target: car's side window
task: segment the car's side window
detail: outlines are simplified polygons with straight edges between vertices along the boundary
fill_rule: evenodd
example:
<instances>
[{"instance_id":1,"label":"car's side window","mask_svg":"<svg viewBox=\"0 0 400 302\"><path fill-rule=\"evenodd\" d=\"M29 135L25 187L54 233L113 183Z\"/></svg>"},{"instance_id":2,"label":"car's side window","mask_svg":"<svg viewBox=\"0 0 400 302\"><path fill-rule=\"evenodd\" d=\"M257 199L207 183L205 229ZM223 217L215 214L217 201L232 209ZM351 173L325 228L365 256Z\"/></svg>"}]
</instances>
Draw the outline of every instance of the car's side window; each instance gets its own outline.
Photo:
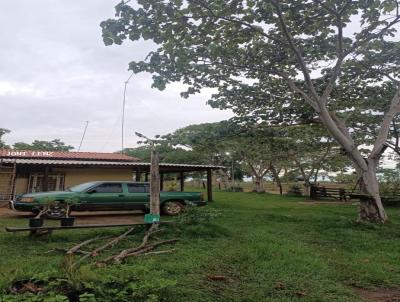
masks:
<instances>
[{"instance_id":1,"label":"car's side window","mask_svg":"<svg viewBox=\"0 0 400 302\"><path fill-rule=\"evenodd\" d=\"M129 184L127 185L128 187L128 192L131 193L144 193L146 192L146 188L145 185L141 184Z\"/></svg>"},{"instance_id":2,"label":"car's side window","mask_svg":"<svg viewBox=\"0 0 400 302\"><path fill-rule=\"evenodd\" d=\"M117 183L104 183L92 189L96 190L96 193L122 193L122 185Z\"/></svg>"}]
</instances>

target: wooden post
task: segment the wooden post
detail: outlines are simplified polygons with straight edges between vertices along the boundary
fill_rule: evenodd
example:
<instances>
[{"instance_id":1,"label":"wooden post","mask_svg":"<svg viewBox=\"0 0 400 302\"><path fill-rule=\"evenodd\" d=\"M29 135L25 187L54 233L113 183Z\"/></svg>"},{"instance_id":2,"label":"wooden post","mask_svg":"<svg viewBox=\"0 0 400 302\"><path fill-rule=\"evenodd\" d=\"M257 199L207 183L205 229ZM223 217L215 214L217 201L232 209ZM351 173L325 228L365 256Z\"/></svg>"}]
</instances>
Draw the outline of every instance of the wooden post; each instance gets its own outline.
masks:
<instances>
[{"instance_id":1,"label":"wooden post","mask_svg":"<svg viewBox=\"0 0 400 302\"><path fill-rule=\"evenodd\" d=\"M150 181L148 179L149 174L147 171L145 174L145 182L146 182Z\"/></svg>"},{"instance_id":2,"label":"wooden post","mask_svg":"<svg viewBox=\"0 0 400 302\"><path fill-rule=\"evenodd\" d=\"M43 180L42 187L43 192L47 192L48 190L49 171L49 167L47 165L45 168Z\"/></svg>"},{"instance_id":3,"label":"wooden post","mask_svg":"<svg viewBox=\"0 0 400 302\"><path fill-rule=\"evenodd\" d=\"M212 173L211 169L208 169L207 172L207 197L209 202L213 201L212 190Z\"/></svg>"},{"instance_id":4,"label":"wooden post","mask_svg":"<svg viewBox=\"0 0 400 302\"><path fill-rule=\"evenodd\" d=\"M140 182L141 178L141 174L139 170L137 170L135 174L135 180L136 182Z\"/></svg>"},{"instance_id":5,"label":"wooden post","mask_svg":"<svg viewBox=\"0 0 400 302\"><path fill-rule=\"evenodd\" d=\"M160 174L160 191L163 191L164 187L164 174Z\"/></svg>"},{"instance_id":6,"label":"wooden post","mask_svg":"<svg viewBox=\"0 0 400 302\"><path fill-rule=\"evenodd\" d=\"M185 175L184 177L184 172L181 171L180 174L180 191L183 192L184 190L184 179Z\"/></svg>"},{"instance_id":7,"label":"wooden post","mask_svg":"<svg viewBox=\"0 0 400 302\"><path fill-rule=\"evenodd\" d=\"M157 151L152 149L151 156L150 179L150 214L155 215L160 215L160 185L159 162L159 156Z\"/></svg>"}]
</instances>

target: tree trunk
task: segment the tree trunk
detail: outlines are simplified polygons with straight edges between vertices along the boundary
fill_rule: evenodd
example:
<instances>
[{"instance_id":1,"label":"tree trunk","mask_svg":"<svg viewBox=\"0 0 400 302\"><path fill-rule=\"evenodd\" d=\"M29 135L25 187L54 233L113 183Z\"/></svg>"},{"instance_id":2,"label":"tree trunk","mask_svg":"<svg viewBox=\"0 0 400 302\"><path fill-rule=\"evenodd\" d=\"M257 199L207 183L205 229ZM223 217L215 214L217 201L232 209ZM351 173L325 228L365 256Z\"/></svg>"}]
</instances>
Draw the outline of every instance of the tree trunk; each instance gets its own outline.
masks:
<instances>
[{"instance_id":1,"label":"tree trunk","mask_svg":"<svg viewBox=\"0 0 400 302\"><path fill-rule=\"evenodd\" d=\"M309 177L308 177L304 179L305 195L308 197L310 197L311 193L311 190L310 192L311 185Z\"/></svg>"},{"instance_id":2,"label":"tree trunk","mask_svg":"<svg viewBox=\"0 0 400 302\"><path fill-rule=\"evenodd\" d=\"M315 173L314 176L314 183L315 185L318 181L319 168L318 168Z\"/></svg>"},{"instance_id":3,"label":"tree trunk","mask_svg":"<svg viewBox=\"0 0 400 302\"><path fill-rule=\"evenodd\" d=\"M382 204L379 191L379 186L376 174L376 169L378 165L380 154L376 154L370 158L364 158L356 146L343 122L338 119L335 115L327 111L326 107L321 107L320 117L328 131L344 149L351 160L360 178L361 191L367 195L365 199L360 202L360 206L358 218L360 222L364 221L377 222L383 223L387 220L387 216ZM383 138L386 140L387 135ZM370 156L371 157L373 150Z\"/></svg>"},{"instance_id":4,"label":"tree trunk","mask_svg":"<svg viewBox=\"0 0 400 302\"><path fill-rule=\"evenodd\" d=\"M279 189L280 196L281 195L283 195L282 185L280 179L279 174L276 169L274 165L270 165L270 167L274 180L276 183Z\"/></svg>"},{"instance_id":5,"label":"tree trunk","mask_svg":"<svg viewBox=\"0 0 400 302\"><path fill-rule=\"evenodd\" d=\"M150 183L150 213L154 215L160 215L160 184L159 163L159 156L157 151L153 150L152 149L151 155L151 159L150 176L151 174Z\"/></svg>"},{"instance_id":6,"label":"tree trunk","mask_svg":"<svg viewBox=\"0 0 400 302\"><path fill-rule=\"evenodd\" d=\"M377 161L367 159L368 166L368 170L363 172L357 171L361 175L360 186L360 190L367 195L365 198L361 198L358 219L359 222L363 222L367 221L372 222L378 222L383 223L387 220L387 216L382 203L379 191L379 184L377 179L376 174Z\"/></svg>"},{"instance_id":7,"label":"tree trunk","mask_svg":"<svg viewBox=\"0 0 400 302\"><path fill-rule=\"evenodd\" d=\"M228 187L228 177L227 173L223 170L217 170L217 172L216 172L219 178L221 183L222 183L224 189L226 190Z\"/></svg>"},{"instance_id":8,"label":"tree trunk","mask_svg":"<svg viewBox=\"0 0 400 302\"><path fill-rule=\"evenodd\" d=\"M264 192L264 186L263 177L258 175L256 175L254 176L255 182L255 191L259 193Z\"/></svg>"}]
</instances>

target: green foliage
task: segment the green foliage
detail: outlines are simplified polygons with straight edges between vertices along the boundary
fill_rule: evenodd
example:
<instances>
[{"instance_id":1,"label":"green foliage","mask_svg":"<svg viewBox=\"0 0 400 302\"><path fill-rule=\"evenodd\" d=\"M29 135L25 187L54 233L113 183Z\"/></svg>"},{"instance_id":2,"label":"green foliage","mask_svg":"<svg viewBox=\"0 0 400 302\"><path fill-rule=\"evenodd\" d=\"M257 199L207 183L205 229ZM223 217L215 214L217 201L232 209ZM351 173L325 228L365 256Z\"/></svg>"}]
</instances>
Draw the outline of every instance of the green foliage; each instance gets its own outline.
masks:
<instances>
[{"instance_id":1,"label":"green foliage","mask_svg":"<svg viewBox=\"0 0 400 302\"><path fill-rule=\"evenodd\" d=\"M359 20L359 30L353 35L344 36L341 46L347 56L341 77L341 85L353 80L353 92L347 94L345 89L338 89L328 100L329 109L342 113L350 122L354 116L362 115L368 118L362 124L370 125L375 116L357 107L372 104L372 94L364 94L375 89L371 82L381 82L385 73L398 75L398 55L399 43L388 40L395 35L399 19L396 15L396 0L376 1L329 1L317 6L314 2L294 1L191 1L187 3L183 1L166 2L147 0L138 2L138 6L132 6L127 2L122 2L115 7L116 16L101 23L104 44L122 44L125 40L138 41L142 39L153 41L159 47L148 54L145 61L130 62L130 69L136 73L148 72L153 74L153 87L163 90L170 82L184 82L188 89L182 93L183 98L198 92L205 87L218 89L209 102L214 107L233 110L236 115L253 120L260 120L277 124L308 123L315 120L316 114L311 106L304 104L304 99L288 90L288 78L309 96L311 87L305 75L302 83L297 76L306 72L299 62L304 61L307 69L322 75L314 80L316 93L321 95L335 69L335 64L329 64L340 56L338 45L338 25L357 27L354 20ZM292 49L287 37L288 30L299 52ZM387 105L388 99L380 98L375 103L382 108ZM351 125L362 131L362 125L353 121ZM282 25L284 21L287 31Z\"/></svg>"},{"instance_id":2,"label":"green foliage","mask_svg":"<svg viewBox=\"0 0 400 302\"><path fill-rule=\"evenodd\" d=\"M186 150L182 148L177 147L173 147L165 143L156 146L156 150L159 152L160 158L162 162L170 163L197 164L202 164L206 163L207 159L206 157L199 154L190 150ZM128 148L124 150L124 153L130 156L139 158L142 161L146 162L150 162L151 146L146 145L134 148Z\"/></svg>"},{"instance_id":3,"label":"green foliage","mask_svg":"<svg viewBox=\"0 0 400 302\"><path fill-rule=\"evenodd\" d=\"M291 185L288 190L287 193L288 196L302 196L303 194L302 188L298 185Z\"/></svg>"},{"instance_id":4,"label":"green foliage","mask_svg":"<svg viewBox=\"0 0 400 302\"><path fill-rule=\"evenodd\" d=\"M206 207L200 207L188 205L185 209L183 213L181 213L178 217L178 222L181 224L207 224L211 222L213 220L217 218L222 216L222 212L212 208Z\"/></svg>"},{"instance_id":5,"label":"green foliage","mask_svg":"<svg viewBox=\"0 0 400 302\"><path fill-rule=\"evenodd\" d=\"M243 188L239 186L234 186L233 188L231 187L226 188L224 191L229 192L243 192Z\"/></svg>"},{"instance_id":6,"label":"green foliage","mask_svg":"<svg viewBox=\"0 0 400 302\"><path fill-rule=\"evenodd\" d=\"M382 168L378 170L378 175L380 183L380 192L382 197L382 201L385 206L400 206L400 173L397 167L394 169L387 169Z\"/></svg>"},{"instance_id":7,"label":"green foliage","mask_svg":"<svg viewBox=\"0 0 400 302\"><path fill-rule=\"evenodd\" d=\"M11 132L10 131L10 130L2 128L0 128L0 149L8 149L9 147L3 140L3 136Z\"/></svg>"},{"instance_id":8,"label":"green foliage","mask_svg":"<svg viewBox=\"0 0 400 302\"><path fill-rule=\"evenodd\" d=\"M357 182L359 177L358 177L356 173L349 173L351 174L343 173L339 173L335 176L334 180L335 182L343 184L350 184L355 185Z\"/></svg>"},{"instance_id":9,"label":"green foliage","mask_svg":"<svg viewBox=\"0 0 400 302\"><path fill-rule=\"evenodd\" d=\"M63 263L65 277L48 277L41 281L45 286L46 290L40 292L36 295L28 294L22 294L14 295L10 294L3 296L2 302L15 302L19 301L28 302L65 302L70 301L67 297L79 297L79 302L106 302L110 301L127 302L152 302L165 301L170 297L170 290L176 286L176 280L163 278L161 273L151 272L146 267L139 265L133 268L127 267L123 265L113 267L109 276L98 276L87 267L76 269L71 269L71 264L64 260ZM64 266L67 266L66 270Z\"/></svg>"},{"instance_id":10,"label":"green foliage","mask_svg":"<svg viewBox=\"0 0 400 302\"><path fill-rule=\"evenodd\" d=\"M20 142L18 142L13 145L13 149L18 150L23 150L44 151L60 151L67 152L73 150L74 148L73 146L67 145L59 139L55 139L51 141L44 141L36 140L31 143L31 144Z\"/></svg>"}]
</instances>

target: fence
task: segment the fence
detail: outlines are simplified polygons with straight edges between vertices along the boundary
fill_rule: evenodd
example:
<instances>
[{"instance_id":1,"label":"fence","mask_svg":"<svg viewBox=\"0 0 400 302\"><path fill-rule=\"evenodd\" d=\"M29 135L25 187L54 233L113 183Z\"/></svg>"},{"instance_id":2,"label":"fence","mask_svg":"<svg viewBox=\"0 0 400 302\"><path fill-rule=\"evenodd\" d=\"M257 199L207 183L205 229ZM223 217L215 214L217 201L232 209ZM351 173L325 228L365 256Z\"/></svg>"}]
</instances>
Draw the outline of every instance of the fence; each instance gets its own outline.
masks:
<instances>
[{"instance_id":1,"label":"fence","mask_svg":"<svg viewBox=\"0 0 400 302\"><path fill-rule=\"evenodd\" d=\"M365 194L358 191L352 190L347 190L343 188L332 188L322 187L311 185L310 190L310 198L314 200L337 200L344 201L368 199L370 197ZM395 189L382 194L381 197L382 203L386 206L400 206L400 190Z\"/></svg>"},{"instance_id":2,"label":"fence","mask_svg":"<svg viewBox=\"0 0 400 302\"><path fill-rule=\"evenodd\" d=\"M320 187L313 185L311 185L310 190L310 199L321 200L325 199L330 200L337 200L346 201L351 199L351 195L354 191L346 190L343 188L334 188Z\"/></svg>"}]
</instances>

